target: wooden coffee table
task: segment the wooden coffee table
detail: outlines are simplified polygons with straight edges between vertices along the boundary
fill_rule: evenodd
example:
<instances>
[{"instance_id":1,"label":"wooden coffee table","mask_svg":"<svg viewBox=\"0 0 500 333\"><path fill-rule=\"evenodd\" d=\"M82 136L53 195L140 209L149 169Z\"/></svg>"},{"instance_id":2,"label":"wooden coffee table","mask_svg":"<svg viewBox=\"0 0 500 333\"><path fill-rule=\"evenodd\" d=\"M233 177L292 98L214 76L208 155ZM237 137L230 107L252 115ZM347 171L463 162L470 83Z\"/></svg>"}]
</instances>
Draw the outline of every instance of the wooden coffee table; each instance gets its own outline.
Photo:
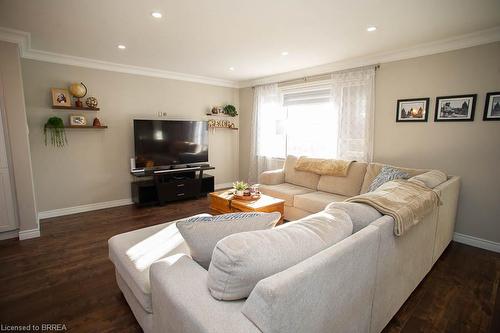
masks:
<instances>
[{"instance_id":1,"label":"wooden coffee table","mask_svg":"<svg viewBox=\"0 0 500 333\"><path fill-rule=\"evenodd\" d=\"M223 191L213 192L209 194L210 202L210 209L212 214L221 214L235 212L278 212L281 214L281 218L278 224L283 223L284 211L284 206L285 200L276 198L262 194L259 199L249 201L243 200L233 199L233 195L231 190L225 190Z\"/></svg>"}]
</instances>

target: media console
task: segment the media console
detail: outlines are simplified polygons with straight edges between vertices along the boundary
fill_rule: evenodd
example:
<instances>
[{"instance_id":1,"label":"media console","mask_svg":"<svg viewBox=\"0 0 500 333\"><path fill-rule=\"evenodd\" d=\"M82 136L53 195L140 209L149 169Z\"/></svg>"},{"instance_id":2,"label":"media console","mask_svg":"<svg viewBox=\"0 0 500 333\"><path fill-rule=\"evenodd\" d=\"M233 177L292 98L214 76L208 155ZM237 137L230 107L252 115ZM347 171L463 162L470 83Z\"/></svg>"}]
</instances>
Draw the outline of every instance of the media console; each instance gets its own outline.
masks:
<instances>
[{"instance_id":1,"label":"media console","mask_svg":"<svg viewBox=\"0 0 500 333\"><path fill-rule=\"evenodd\" d=\"M132 200L137 206L155 205L163 205L169 202L186 199L204 196L211 192L214 192L214 176L204 173L204 171L216 169L214 167L206 166L193 167L177 168L151 171L137 170L131 172L132 175L138 178L131 183Z\"/></svg>"}]
</instances>

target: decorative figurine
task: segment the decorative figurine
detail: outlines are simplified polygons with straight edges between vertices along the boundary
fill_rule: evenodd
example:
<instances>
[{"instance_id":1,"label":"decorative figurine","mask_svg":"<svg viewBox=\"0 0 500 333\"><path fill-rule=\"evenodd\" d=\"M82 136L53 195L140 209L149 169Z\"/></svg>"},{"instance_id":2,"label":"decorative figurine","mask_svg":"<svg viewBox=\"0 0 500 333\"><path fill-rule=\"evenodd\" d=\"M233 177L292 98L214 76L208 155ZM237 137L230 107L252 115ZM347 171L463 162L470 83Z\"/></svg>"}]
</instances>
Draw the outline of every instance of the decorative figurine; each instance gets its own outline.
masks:
<instances>
[{"instance_id":1,"label":"decorative figurine","mask_svg":"<svg viewBox=\"0 0 500 333\"><path fill-rule=\"evenodd\" d=\"M94 97L88 97L85 102L88 107L93 109L97 108L98 102L96 98Z\"/></svg>"}]
</instances>

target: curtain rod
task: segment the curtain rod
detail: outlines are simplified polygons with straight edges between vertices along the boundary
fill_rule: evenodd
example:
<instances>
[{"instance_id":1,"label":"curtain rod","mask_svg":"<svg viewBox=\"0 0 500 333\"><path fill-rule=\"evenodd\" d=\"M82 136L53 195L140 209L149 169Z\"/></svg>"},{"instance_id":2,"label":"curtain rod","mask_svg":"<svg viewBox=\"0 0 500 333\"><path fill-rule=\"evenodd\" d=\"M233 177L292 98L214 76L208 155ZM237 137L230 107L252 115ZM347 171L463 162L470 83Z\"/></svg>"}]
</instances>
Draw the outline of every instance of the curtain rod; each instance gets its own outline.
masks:
<instances>
[{"instance_id":1,"label":"curtain rod","mask_svg":"<svg viewBox=\"0 0 500 333\"><path fill-rule=\"evenodd\" d=\"M375 64L377 65L364 66L355 68L336 71L320 74L309 76L305 76L305 77L287 80L275 82L272 82L264 84L259 84L252 86L252 89L256 87L275 83L279 85L282 84L295 83L293 82L300 81L305 82L336 73L340 73L346 71L348 71L354 69L369 68L373 67L376 71L380 68L380 64Z\"/></svg>"}]
</instances>

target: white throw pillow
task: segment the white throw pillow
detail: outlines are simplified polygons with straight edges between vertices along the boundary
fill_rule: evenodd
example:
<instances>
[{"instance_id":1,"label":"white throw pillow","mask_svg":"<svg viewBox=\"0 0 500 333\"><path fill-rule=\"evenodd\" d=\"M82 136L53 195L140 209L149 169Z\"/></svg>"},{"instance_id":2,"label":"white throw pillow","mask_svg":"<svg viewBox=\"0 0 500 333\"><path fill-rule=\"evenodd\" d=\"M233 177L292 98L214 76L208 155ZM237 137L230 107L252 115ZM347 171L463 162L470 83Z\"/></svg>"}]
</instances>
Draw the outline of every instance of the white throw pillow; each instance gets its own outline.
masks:
<instances>
[{"instance_id":1,"label":"white throw pillow","mask_svg":"<svg viewBox=\"0 0 500 333\"><path fill-rule=\"evenodd\" d=\"M300 262L351 235L353 227L350 217L344 212L340 210L331 210L327 212L320 212L294 222L290 222L276 228L269 230L246 232L231 235L218 242L213 252L212 259L208 272L207 284L211 294L215 298L221 300L235 300L248 297L257 283L263 279L286 269Z\"/></svg>"},{"instance_id":2,"label":"white throw pillow","mask_svg":"<svg viewBox=\"0 0 500 333\"><path fill-rule=\"evenodd\" d=\"M239 213L232 213L215 216L209 216L195 217L182 220L175 224L186 242L190 250L191 257L203 267L208 270L213 250L218 241L229 235L246 231L260 230L273 228L280 219L282 215L278 212L272 213L248 212L243 212Z\"/></svg>"},{"instance_id":3,"label":"white throw pillow","mask_svg":"<svg viewBox=\"0 0 500 333\"><path fill-rule=\"evenodd\" d=\"M423 185L431 189L439 185L447 180L447 176L444 172L437 170L432 170L413 177L408 180L411 182L413 182L418 184Z\"/></svg>"}]
</instances>

